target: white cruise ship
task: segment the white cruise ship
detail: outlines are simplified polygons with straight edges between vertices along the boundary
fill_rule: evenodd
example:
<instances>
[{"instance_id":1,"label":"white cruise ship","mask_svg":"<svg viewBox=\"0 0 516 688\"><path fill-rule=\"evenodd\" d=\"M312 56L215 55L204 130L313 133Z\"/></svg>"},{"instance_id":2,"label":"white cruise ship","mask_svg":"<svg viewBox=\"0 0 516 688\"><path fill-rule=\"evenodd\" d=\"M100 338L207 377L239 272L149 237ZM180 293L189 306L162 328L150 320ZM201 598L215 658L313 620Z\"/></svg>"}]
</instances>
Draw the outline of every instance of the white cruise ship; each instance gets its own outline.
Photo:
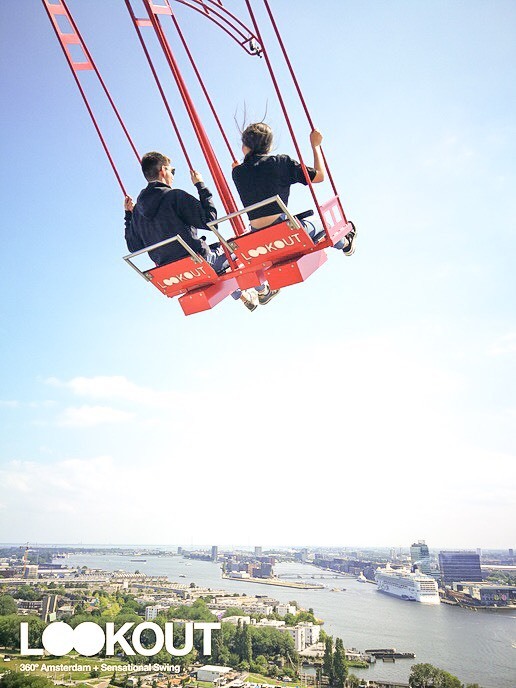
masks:
<instances>
[{"instance_id":1,"label":"white cruise ship","mask_svg":"<svg viewBox=\"0 0 516 688\"><path fill-rule=\"evenodd\" d=\"M425 604L439 604L440 602L437 583L433 578L422 573L417 568L414 572L407 568L399 569L393 569L388 564L386 568L378 568L375 573L375 577L378 587L378 591L406 600L415 601Z\"/></svg>"}]
</instances>

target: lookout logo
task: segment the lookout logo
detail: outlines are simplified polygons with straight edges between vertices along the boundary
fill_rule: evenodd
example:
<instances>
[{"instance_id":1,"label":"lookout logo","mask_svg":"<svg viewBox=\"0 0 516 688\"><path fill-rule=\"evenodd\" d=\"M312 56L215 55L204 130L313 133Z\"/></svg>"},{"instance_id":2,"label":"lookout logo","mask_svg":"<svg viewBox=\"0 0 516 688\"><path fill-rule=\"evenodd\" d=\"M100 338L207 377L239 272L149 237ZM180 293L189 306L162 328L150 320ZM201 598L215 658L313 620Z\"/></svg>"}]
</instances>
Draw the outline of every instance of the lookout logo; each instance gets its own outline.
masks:
<instances>
[{"instance_id":1,"label":"lookout logo","mask_svg":"<svg viewBox=\"0 0 516 688\"><path fill-rule=\"evenodd\" d=\"M187 282L197 277L207 276L204 268L205 267L201 266L194 269L177 274L164 279L163 280L163 284L166 286L174 286L183 282Z\"/></svg>"},{"instance_id":2,"label":"lookout logo","mask_svg":"<svg viewBox=\"0 0 516 688\"><path fill-rule=\"evenodd\" d=\"M302 243L301 237L300 233L294 233L288 236L268 242L254 248L249 249L247 253L241 251L242 258L248 262L265 255L283 250Z\"/></svg>"},{"instance_id":3,"label":"lookout logo","mask_svg":"<svg viewBox=\"0 0 516 688\"><path fill-rule=\"evenodd\" d=\"M193 622L185 622L185 638L184 647L178 649L174 647L173 629L174 623L166 622L164 631L158 624L151 622L143 622L135 626L131 635L132 647L124 636L135 624L127 621L115 632L115 624L111 622L106 623L106 630L93 622L82 622L74 628L64 622L53 622L46 627L42 635L43 648L29 648L29 628L27 622L20 622L20 655L43 655L45 651L53 656L63 656L74 650L83 656L94 656L104 648L107 657L115 654L116 643L126 655L154 656L164 647L172 656L186 656L193 648L193 633L194 629L203 631L203 655L211 655L211 631L222 628L220 623ZM143 647L140 636L144 630L151 630L156 638L152 647Z\"/></svg>"}]
</instances>

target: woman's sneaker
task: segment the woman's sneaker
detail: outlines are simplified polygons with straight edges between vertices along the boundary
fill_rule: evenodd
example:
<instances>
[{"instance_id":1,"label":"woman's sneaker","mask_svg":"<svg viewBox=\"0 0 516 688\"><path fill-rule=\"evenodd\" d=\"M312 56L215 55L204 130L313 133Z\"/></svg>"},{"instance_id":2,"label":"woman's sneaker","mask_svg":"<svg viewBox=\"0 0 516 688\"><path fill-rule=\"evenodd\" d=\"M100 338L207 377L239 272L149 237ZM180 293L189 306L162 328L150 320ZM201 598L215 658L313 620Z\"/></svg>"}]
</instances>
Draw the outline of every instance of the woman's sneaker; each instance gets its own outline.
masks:
<instances>
[{"instance_id":1,"label":"woman's sneaker","mask_svg":"<svg viewBox=\"0 0 516 688\"><path fill-rule=\"evenodd\" d=\"M258 296L257 292L253 289L243 290L241 295L241 299L248 310L253 311L258 307Z\"/></svg>"},{"instance_id":2,"label":"woman's sneaker","mask_svg":"<svg viewBox=\"0 0 516 688\"><path fill-rule=\"evenodd\" d=\"M275 290L271 290L269 286L267 286L266 290L262 292L258 292L258 300L260 305L265 305L269 303L280 291L279 289Z\"/></svg>"},{"instance_id":3,"label":"woman's sneaker","mask_svg":"<svg viewBox=\"0 0 516 688\"><path fill-rule=\"evenodd\" d=\"M347 246L342 249L343 253L347 256L351 256L355 251L355 245L356 233L357 233L355 225L350 221L351 226L352 224L352 230L344 237L348 242Z\"/></svg>"}]
</instances>

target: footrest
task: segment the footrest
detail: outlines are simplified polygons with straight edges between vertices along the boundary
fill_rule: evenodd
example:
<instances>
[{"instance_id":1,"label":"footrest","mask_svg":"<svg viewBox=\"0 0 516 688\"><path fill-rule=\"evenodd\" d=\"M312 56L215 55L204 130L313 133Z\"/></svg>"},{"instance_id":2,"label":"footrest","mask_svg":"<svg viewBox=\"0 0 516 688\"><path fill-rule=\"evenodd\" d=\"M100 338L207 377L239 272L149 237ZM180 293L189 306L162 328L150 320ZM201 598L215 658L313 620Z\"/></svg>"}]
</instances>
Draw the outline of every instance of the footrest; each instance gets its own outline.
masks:
<instances>
[{"instance_id":1,"label":"footrest","mask_svg":"<svg viewBox=\"0 0 516 688\"><path fill-rule=\"evenodd\" d=\"M209 286L189 291L178 299L185 316L188 315L211 309L223 300L238 288L235 279L229 279Z\"/></svg>"},{"instance_id":2,"label":"footrest","mask_svg":"<svg viewBox=\"0 0 516 688\"><path fill-rule=\"evenodd\" d=\"M301 256L297 259L277 264L270 268L265 270L265 276L271 288L276 289L282 288L297 283L304 281L320 267L326 262L327 258L325 251L321 250Z\"/></svg>"}]
</instances>

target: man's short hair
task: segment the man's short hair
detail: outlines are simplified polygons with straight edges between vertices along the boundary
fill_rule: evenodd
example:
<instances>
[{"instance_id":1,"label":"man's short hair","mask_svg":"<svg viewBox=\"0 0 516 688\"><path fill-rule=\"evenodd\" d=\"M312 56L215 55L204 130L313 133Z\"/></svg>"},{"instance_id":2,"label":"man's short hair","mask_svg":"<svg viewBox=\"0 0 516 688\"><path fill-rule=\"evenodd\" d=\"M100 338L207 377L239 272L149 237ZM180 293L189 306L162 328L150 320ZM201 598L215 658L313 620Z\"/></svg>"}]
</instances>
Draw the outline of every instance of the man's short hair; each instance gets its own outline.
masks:
<instances>
[{"instance_id":1,"label":"man's short hair","mask_svg":"<svg viewBox=\"0 0 516 688\"><path fill-rule=\"evenodd\" d=\"M158 152L153 151L145 154L142 158L141 165L143 174L146 180L150 182L158 180L160 171L162 166L168 166L171 162L169 158Z\"/></svg>"}]
</instances>

